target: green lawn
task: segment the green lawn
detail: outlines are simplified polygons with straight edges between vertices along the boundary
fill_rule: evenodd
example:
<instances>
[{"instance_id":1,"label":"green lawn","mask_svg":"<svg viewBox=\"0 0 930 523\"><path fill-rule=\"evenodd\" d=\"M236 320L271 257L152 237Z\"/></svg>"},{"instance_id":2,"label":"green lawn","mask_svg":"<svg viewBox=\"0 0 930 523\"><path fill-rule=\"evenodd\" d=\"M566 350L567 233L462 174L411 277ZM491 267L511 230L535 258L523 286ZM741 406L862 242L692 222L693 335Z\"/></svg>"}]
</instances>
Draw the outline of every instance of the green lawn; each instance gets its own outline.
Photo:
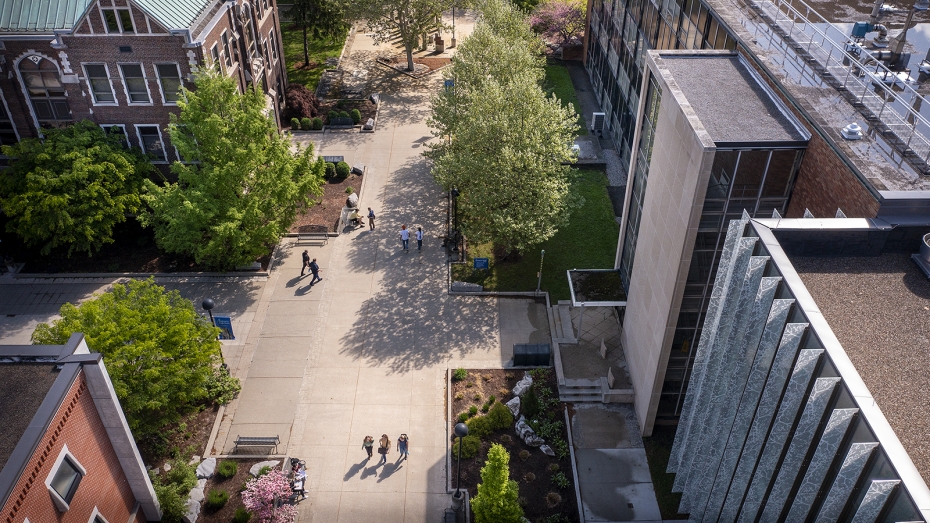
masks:
<instances>
[{"instance_id":1,"label":"green lawn","mask_svg":"<svg viewBox=\"0 0 930 523\"><path fill-rule=\"evenodd\" d=\"M481 284L489 291L535 291L540 261L540 250L546 250L541 289L549 292L551 301L571 299L565 270L576 268L613 268L619 228L614 219L612 206L606 190L607 178L603 171L584 168L572 188L585 198L584 206L574 212L568 224L549 240L525 253L520 261L495 263L491 244L469 245L467 264L453 265L453 279ZM490 257L490 267L488 271L472 269L474 257Z\"/></svg>"},{"instance_id":2,"label":"green lawn","mask_svg":"<svg viewBox=\"0 0 930 523\"><path fill-rule=\"evenodd\" d=\"M675 475L666 472L675 435L677 426L655 425L652 436L643 439L648 462L658 503L663 520L687 519L686 515L678 514L678 507L681 500L682 493L671 493Z\"/></svg>"},{"instance_id":3,"label":"green lawn","mask_svg":"<svg viewBox=\"0 0 930 523\"><path fill-rule=\"evenodd\" d=\"M578 115L579 135L586 135L587 131L585 123L581 114L581 107L579 102L567 68L561 63L548 63L545 67L544 88L549 92L554 93L559 100L564 104L571 104Z\"/></svg>"},{"instance_id":4,"label":"green lawn","mask_svg":"<svg viewBox=\"0 0 930 523\"><path fill-rule=\"evenodd\" d=\"M303 44L303 34L301 30L283 22L282 39L289 83L303 83L310 91L315 91L323 72L327 67L325 63L328 58L339 58L345 41L345 34L333 40L327 38L316 40L309 36L309 49L310 67L304 67Z\"/></svg>"}]
</instances>

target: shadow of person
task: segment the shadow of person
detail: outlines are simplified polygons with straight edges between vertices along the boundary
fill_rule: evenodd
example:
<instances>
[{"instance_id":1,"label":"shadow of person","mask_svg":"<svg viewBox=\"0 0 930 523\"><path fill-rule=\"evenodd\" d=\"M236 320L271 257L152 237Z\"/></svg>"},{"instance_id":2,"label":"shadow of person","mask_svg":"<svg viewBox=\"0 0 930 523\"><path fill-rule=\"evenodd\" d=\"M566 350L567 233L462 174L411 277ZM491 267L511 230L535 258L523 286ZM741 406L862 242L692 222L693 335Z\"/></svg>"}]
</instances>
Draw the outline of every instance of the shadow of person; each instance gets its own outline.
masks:
<instances>
[{"instance_id":1,"label":"shadow of person","mask_svg":"<svg viewBox=\"0 0 930 523\"><path fill-rule=\"evenodd\" d=\"M377 469L379 465L375 465L373 466L364 468L359 478L363 480L369 477L377 475Z\"/></svg>"},{"instance_id":2,"label":"shadow of person","mask_svg":"<svg viewBox=\"0 0 930 523\"><path fill-rule=\"evenodd\" d=\"M286 287L288 288L293 287L299 285L300 281L306 276L295 276L295 277L291 279L286 283Z\"/></svg>"},{"instance_id":3,"label":"shadow of person","mask_svg":"<svg viewBox=\"0 0 930 523\"><path fill-rule=\"evenodd\" d=\"M344 476L344 481L349 481L353 477L361 470L365 467L365 464L370 460L366 459L361 462L356 464L353 464ZM362 476L364 479L364 474Z\"/></svg>"},{"instance_id":4,"label":"shadow of person","mask_svg":"<svg viewBox=\"0 0 930 523\"><path fill-rule=\"evenodd\" d=\"M379 483L384 480L389 478L396 472L403 467L397 462L394 463L385 463L381 471L378 481Z\"/></svg>"}]
</instances>

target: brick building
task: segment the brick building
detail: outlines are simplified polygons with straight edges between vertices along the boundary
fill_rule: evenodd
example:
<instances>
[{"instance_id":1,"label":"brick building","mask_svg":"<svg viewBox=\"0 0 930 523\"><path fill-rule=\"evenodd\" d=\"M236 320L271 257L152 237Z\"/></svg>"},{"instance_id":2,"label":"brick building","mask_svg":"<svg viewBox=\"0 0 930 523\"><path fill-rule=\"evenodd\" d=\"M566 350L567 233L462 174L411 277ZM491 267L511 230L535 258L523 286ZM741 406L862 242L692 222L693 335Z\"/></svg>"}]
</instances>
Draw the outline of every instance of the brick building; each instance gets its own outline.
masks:
<instances>
[{"instance_id":1,"label":"brick building","mask_svg":"<svg viewBox=\"0 0 930 523\"><path fill-rule=\"evenodd\" d=\"M171 113L177 113L178 87L191 85L191 73L210 63L237 80L241 91L253 85L266 93L269 107L278 121L286 81L276 0L7 0L0 0L0 143L9 144L21 138L38 136L40 128L56 127L84 119L125 134L129 144L143 148L157 165L176 160L176 153L167 141L166 127Z\"/></svg>"},{"instance_id":2,"label":"brick building","mask_svg":"<svg viewBox=\"0 0 930 523\"><path fill-rule=\"evenodd\" d=\"M40 522L112 523L156 521L161 518L160 507L100 354L90 352L82 335L74 334L65 345L0 346L0 508L0 520L7 523Z\"/></svg>"}]
</instances>

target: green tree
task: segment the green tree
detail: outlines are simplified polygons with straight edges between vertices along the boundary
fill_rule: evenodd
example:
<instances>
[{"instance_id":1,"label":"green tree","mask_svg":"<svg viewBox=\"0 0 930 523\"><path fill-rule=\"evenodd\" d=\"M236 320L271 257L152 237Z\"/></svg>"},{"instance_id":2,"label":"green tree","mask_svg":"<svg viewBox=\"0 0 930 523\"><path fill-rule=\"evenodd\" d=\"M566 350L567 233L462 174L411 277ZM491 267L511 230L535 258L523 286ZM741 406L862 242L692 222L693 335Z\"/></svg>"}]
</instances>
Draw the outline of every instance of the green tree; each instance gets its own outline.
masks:
<instances>
[{"instance_id":1,"label":"green tree","mask_svg":"<svg viewBox=\"0 0 930 523\"><path fill-rule=\"evenodd\" d=\"M141 206L140 192L143 176L153 168L137 150L124 148L121 136L109 135L94 123L84 120L66 128L43 130L45 139L25 139L12 146L2 146L2 153L12 158L10 166L0 177L0 207L9 218L6 231L17 234L28 245L41 245L41 253L46 254L58 246L67 246L69 256L76 251L91 254L112 241L113 226L126 220L127 215L138 212Z\"/></svg>"},{"instance_id":2,"label":"green tree","mask_svg":"<svg viewBox=\"0 0 930 523\"><path fill-rule=\"evenodd\" d=\"M201 71L195 82L196 90L182 90L179 117L172 116L169 132L172 142L186 162L175 162L171 167L179 182L159 186L147 180L145 197L152 209L151 213L140 217L144 224L154 227L157 243L165 251L192 255L198 263L220 269L250 263L267 252L286 232L295 220L299 207L309 205L309 195L321 194L324 166L322 159L313 160L312 147L294 152L287 135L282 135L267 111L265 97L260 91L250 89L240 95L233 80L212 71Z\"/></svg>"},{"instance_id":3,"label":"green tree","mask_svg":"<svg viewBox=\"0 0 930 523\"><path fill-rule=\"evenodd\" d=\"M474 513L476 523L520 523L523 519L523 510L518 502L519 492L517 482L510 479L509 463L510 455L501 444L493 444L488 452L488 458L480 473L482 481L477 487L478 493L471 501L471 506Z\"/></svg>"},{"instance_id":4,"label":"green tree","mask_svg":"<svg viewBox=\"0 0 930 523\"><path fill-rule=\"evenodd\" d=\"M442 11L446 6L445 0L354 0L351 9L354 18L366 21L368 29L372 32L376 43L386 42L403 47L407 57L408 71L414 71L413 58L412 54L422 36L438 31L442 26L441 19Z\"/></svg>"},{"instance_id":5,"label":"green tree","mask_svg":"<svg viewBox=\"0 0 930 523\"><path fill-rule=\"evenodd\" d=\"M346 16L343 4L337 0L293 0L292 5L287 13L294 25L303 31L303 45L305 65L309 65L309 35L317 39L328 37L333 39L344 35L350 25Z\"/></svg>"},{"instance_id":6,"label":"green tree","mask_svg":"<svg viewBox=\"0 0 930 523\"><path fill-rule=\"evenodd\" d=\"M216 371L220 358L219 330L197 313L192 303L175 291L168 292L151 278L147 280L132 280L125 284L113 284L113 289L77 306L66 302L60 309L61 319L38 325L31 338L34 344L62 344L75 332L83 333L90 349L102 354L114 387L130 426L137 438L146 439L177 420L196 403L209 399L206 385Z\"/></svg>"}]
</instances>

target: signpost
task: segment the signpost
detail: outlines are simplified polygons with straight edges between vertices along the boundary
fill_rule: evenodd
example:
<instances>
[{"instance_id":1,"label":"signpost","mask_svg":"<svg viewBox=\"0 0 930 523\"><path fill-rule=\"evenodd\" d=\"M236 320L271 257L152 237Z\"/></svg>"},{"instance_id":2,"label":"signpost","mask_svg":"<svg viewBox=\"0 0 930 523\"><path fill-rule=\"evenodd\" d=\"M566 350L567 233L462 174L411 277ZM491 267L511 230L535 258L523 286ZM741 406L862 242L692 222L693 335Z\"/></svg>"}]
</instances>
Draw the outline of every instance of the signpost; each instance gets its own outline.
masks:
<instances>
[{"instance_id":1,"label":"signpost","mask_svg":"<svg viewBox=\"0 0 930 523\"><path fill-rule=\"evenodd\" d=\"M489 258L474 258L474 266L473 264L474 269L480 269L489 270Z\"/></svg>"},{"instance_id":2,"label":"signpost","mask_svg":"<svg viewBox=\"0 0 930 523\"><path fill-rule=\"evenodd\" d=\"M231 317L221 316L215 316L214 319L215 326L219 328L221 332L218 339L225 340L235 340L231 321Z\"/></svg>"}]
</instances>

